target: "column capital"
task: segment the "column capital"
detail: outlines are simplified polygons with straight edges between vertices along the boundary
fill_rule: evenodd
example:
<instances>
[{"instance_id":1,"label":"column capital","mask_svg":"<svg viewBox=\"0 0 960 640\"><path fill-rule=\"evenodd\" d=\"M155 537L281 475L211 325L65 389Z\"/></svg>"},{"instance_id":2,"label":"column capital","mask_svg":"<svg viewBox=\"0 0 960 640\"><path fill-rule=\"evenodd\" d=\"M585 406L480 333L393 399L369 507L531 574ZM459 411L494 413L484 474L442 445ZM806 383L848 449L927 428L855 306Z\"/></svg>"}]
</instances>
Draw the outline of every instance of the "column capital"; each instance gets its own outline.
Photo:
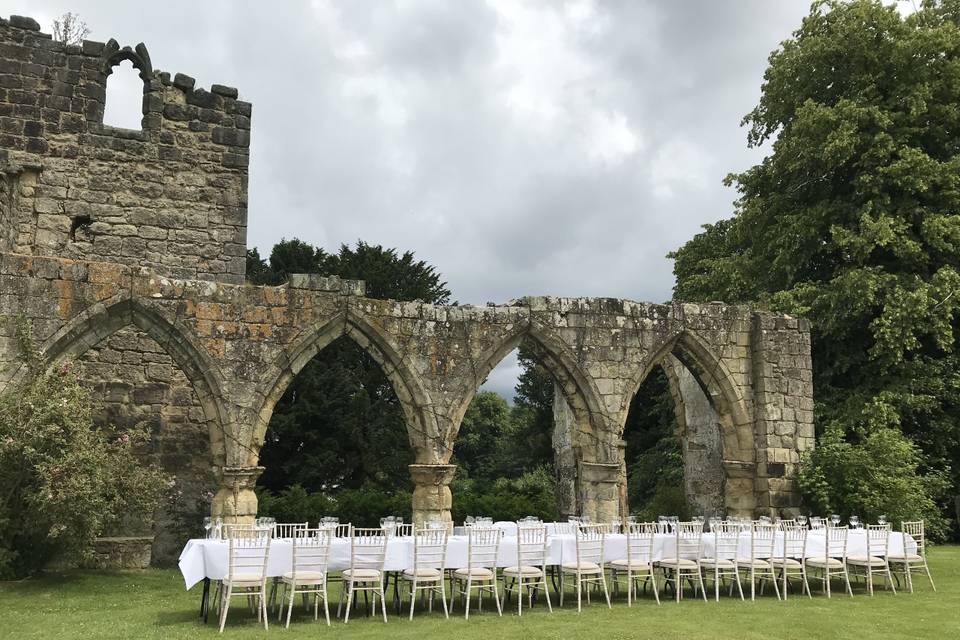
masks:
<instances>
[{"instance_id":1,"label":"column capital","mask_svg":"<svg viewBox=\"0 0 960 640\"><path fill-rule=\"evenodd\" d=\"M412 464L408 466L414 484L418 486L447 486L453 478L458 465L444 464Z\"/></svg>"},{"instance_id":2,"label":"column capital","mask_svg":"<svg viewBox=\"0 0 960 640\"><path fill-rule=\"evenodd\" d=\"M215 471L220 480L220 484L232 487L235 486L240 489L252 489L256 486L256 481L265 470L264 466L226 466L216 468Z\"/></svg>"}]
</instances>

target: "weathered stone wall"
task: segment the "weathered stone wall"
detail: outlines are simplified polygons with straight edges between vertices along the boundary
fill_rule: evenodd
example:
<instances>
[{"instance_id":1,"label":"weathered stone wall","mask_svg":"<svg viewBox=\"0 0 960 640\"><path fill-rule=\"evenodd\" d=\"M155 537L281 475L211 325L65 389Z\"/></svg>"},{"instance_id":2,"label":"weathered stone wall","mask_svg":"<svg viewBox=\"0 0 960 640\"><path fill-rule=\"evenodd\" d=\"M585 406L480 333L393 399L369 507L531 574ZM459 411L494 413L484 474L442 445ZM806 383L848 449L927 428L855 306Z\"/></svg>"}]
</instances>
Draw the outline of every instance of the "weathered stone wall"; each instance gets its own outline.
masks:
<instances>
[{"instance_id":1,"label":"weathered stone wall","mask_svg":"<svg viewBox=\"0 0 960 640\"><path fill-rule=\"evenodd\" d=\"M209 509L209 501L216 487L211 467L210 440L202 409L190 382L166 351L140 328L130 325L103 339L80 357L83 378L92 388L100 409L97 421L124 429L144 423L152 437L145 455L171 475L175 483L148 530L152 535L154 563L169 564L175 561L187 536Z\"/></svg>"},{"instance_id":2,"label":"weathered stone wall","mask_svg":"<svg viewBox=\"0 0 960 640\"><path fill-rule=\"evenodd\" d=\"M4 223L0 249L21 253L108 261L148 267L163 275L238 283L244 282L247 202L246 190L251 105L237 99L237 90L215 84L210 91L195 88L192 78L154 71L144 45L122 49L115 43L84 42L82 47L65 46L40 31L31 19L13 17L0 23L0 169L15 196L12 209L0 212ZM102 125L106 84L114 66L127 59L133 62L144 82L142 130L119 129Z\"/></svg>"},{"instance_id":3,"label":"weathered stone wall","mask_svg":"<svg viewBox=\"0 0 960 640\"><path fill-rule=\"evenodd\" d=\"M716 413L727 512L745 514L796 509L795 460L813 443L808 324L796 319L729 305L653 304L605 298L523 298L504 305L446 306L365 298L363 282L294 274L283 287L244 287L247 172L251 107L230 87L195 89L191 78L154 71L146 48L87 42L78 48L55 43L28 18L0 19L0 314L26 317L48 360L84 359L90 384L104 392L107 417L123 421L145 419L155 427L154 456L186 479L188 493L205 485L204 467L217 479L212 512L239 521L255 516L259 450L275 404L304 365L332 341L346 334L382 365L401 402L416 463L411 466L415 518L449 517L452 449L464 412L490 370L523 341L555 380L568 437L560 447L576 466L563 480L571 488L575 510L601 521L619 517L624 496L622 432L631 400L651 368L672 357L689 370ZM145 81L141 131L120 130L102 125L106 82L115 64L129 59ZM22 373L9 327L0 327L0 389L17 383ZM173 545L158 534L157 551ZM208 449L197 446L204 432Z\"/></svg>"}]
</instances>

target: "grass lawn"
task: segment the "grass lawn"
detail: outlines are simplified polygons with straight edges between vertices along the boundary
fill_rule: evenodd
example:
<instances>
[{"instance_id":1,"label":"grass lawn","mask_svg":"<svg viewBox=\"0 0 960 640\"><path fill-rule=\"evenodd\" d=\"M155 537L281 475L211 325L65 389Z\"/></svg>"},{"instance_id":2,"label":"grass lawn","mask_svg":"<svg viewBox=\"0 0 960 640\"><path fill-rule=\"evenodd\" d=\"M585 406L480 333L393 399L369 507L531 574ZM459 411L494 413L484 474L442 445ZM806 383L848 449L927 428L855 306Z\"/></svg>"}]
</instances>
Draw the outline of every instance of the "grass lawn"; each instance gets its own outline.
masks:
<instances>
[{"instance_id":1,"label":"grass lawn","mask_svg":"<svg viewBox=\"0 0 960 640\"><path fill-rule=\"evenodd\" d=\"M518 619L513 608L501 618L490 612L486 601L483 613L463 621L461 609L448 621L440 614L417 613L413 622L395 614L388 601L389 624L360 614L347 625L334 621L331 629L296 608L289 631L272 620L266 633L244 606L244 601L236 598L224 634L241 638L273 636L296 638L380 638L477 638L601 638L612 640L623 638L755 638L784 640L790 638L960 638L960 546L933 547L928 557L939 592L933 593L925 578L915 577L916 593L894 595L881 589L872 599L865 594L863 583L854 583L854 598L838 594L829 600L816 592L813 600L792 595L785 603L768 594L753 603L722 597L720 604L687 599L679 604L667 600L659 607L648 596L629 609L622 595L609 610L596 600L579 615L567 599L564 608L549 615L541 604ZM0 638L210 638L218 636L212 619L205 627L198 618L199 585L187 593L176 569L114 572L75 571L0 585Z\"/></svg>"}]
</instances>

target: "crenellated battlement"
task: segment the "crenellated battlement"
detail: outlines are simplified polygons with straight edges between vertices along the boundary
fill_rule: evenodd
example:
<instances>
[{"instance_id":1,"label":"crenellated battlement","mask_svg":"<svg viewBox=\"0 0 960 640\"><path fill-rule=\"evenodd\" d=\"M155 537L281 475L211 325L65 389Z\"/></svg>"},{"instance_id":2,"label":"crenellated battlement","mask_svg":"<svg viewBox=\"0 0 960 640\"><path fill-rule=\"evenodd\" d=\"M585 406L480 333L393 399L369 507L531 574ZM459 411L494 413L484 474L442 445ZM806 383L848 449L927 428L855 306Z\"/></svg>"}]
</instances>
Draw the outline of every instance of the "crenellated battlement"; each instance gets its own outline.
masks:
<instances>
[{"instance_id":1,"label":"crenellated battlement","mask_svg":"<svg viewBox=\"0 0 960 640\"><path fill-rule=\"evenodd\" d=\"M237 89L216 83L208 89L197 88L192 77L155 70L145 44L122 46L113 38L106 43L86 40L79 46L66 45L41 32L36 20L20 16L0 20L0 171L3 175L0 197L0 250L144 266L166 276L240 283L244 280L247 218L247 171L249 159L251 103L240 100ZM103 123L107 82L116 65L129 60L143 82L141 129L114 128Z\"/></svg>"}]
</instances>

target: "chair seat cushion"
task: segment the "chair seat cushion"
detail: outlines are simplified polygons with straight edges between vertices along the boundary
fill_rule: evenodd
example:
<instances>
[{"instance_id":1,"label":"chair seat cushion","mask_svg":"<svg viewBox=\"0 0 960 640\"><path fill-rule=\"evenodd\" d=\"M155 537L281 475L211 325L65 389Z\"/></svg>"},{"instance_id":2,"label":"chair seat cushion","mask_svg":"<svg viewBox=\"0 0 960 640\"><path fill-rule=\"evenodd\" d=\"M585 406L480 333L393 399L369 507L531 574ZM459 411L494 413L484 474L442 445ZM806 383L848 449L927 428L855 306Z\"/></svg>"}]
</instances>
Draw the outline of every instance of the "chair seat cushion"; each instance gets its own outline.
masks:
<instances>
[{"instance_id":1,"label":"chair seat cushion","mask_svg":"<svg viewBox=\"0 0 960 640\"><path fill-rule=\"evenodd\" d=\"M904 563L905 562L923 562L923 558L919 555L915 554L898 554L894 555L888 555L887 557L890 562Z\"/></svg>"},{"instance_id":2,"label":"chair seat cushion","mask_svg":"<svg viewBox=\"0 0 960 640\"><path fill-rule=\"evenodd\" d=\"M562 571L570 573L590 573L588 574L602 573L602 568L597 563L589 562L570 562L568 563L563 563L561 566Z\"/></svg>"},{"instance_id":3,"label":"chair seat cushion","mask_svg":"<svg viewBox=\"0 0 960 640\"><path fill-rule=\"evenodd\" d=\"M770 561L771 564L777 567L800 568L803 566L801 562L793 558L775 558Z\"/></svg>"},{"instance_id":4,"label":"chair seat cushion","mask_svg":"<svg viewBox=\"0 0 960 640\"><path fill-rule=\"evenodd\" d=\"M514 577L520 576L524 577L537 578L541 577L543 574L540 568L533 566L524 565L522 566L511 566L507 567L503 570L503 574L507 576Z\"/></svg>"},{"instance_id":5,"label":"chair seat cushion","mask_svg":"<svg viewBox=\"0 0 960 640\"><path fill-rule=\"evenodd\" d=\"M881 567L886 566L886 562L883 558L874 556L864 556L855 555L851 556L848 556L846 563L859 566Z\"/></svg>"},{"instance_id":6,"label":"chair seat cushion","mask_svg":"<svg viewBox=\"0 0 960 640\"><path fill-rule=\"evenodd\" d=\"M343 571L342 573L344 580L363 581L378 581L382 580L380 571L373 569L364 569L348 569Z\"/></svg>"},{"instance_id":7,"label":"chair seat cushion","mask_svg":"<svg viewBox=\"0 0 960 640\"><path fill-rule=\"evenodd\" d=\"M431 568L422 568L415 571L410 569L404 570L402 574L405 579L410 580L416 578L420 580L439 580L442 578L442 574L439 569Z\"/></svg>"},{"instance_id":8,"label":"chair seat cushion","mask_svg":"<svg viewBox=\"0 0 960 640\"><path fill-rule=\"evenodd\" d=\"M669 558L665 558L656 563L660 566L672 569L691 570L695 570L699 567L696 561L688 559Z\"/></svg>"},{"instance_id":9,"label":"chair seat cushion","mask_svg":"<svg viewBox=\"0 0 960 640\"><path fill-rule=\"evenodd\" d=\"M288 572L282 575L282 579L285 583L292 584L295 579L296 584L323 584L326 580L326 573L318 571L297 571L295 577L293 572Z\"/></svg>"},{"instance_id":10,"label":"chair seat cushion","mask_svg":"<svg viewBox=\"0 0 960 640\"><path fill-rule=\"evenodd\" d=\"M732 569L736 566L732 560L726 559L704 558L700 560L701 566L709 568Z\"/></svg>"},{"instance_id":11,"label":"chair seat cushion","mask_svg":"<svg viewBox=\"0 0 960 640\"><path fill-rule=\"evenodd\" d=\"M751 566L755 569L767 569L771 567L771 565L769 561L761 559L737 559L737 566L742 567L750 568Z\"/></svg>"},{"instance_id":12,"label":"chair seat cushion","mask_svg":"<svg viewBox=\"0 0 960 640\"><path fill-rule=\"evenodd\" d=\"M484 581L494 579L495 575L491 569L485 568L475 568L471 569L467 568L455 569L454 576L459 579L463 579L480 580Z\"/></svg>"},{"instance_id":13,"label":"chair seat cushion","mask_svg":"<svg viewBox=\"0 0 960 640\"><path fill-rule=\"evenodd\" d=\"M253 573L236 573L232 578L228 577L223 580L224 584L232 584L233 586L248 587L257 587L261 585L265 579L264 577L259 574Z\"/></svg>"},{"instance_id":14,"label":"chair seat cushion","mask_svg":"<svg viewBox=\"0 0 960 640\"><path fill-rule=\"evenodd\" d=\"M637 560L629 561L628 559L624 558L611 561L612 562L607 563L609 567L618 570L626 570L635 571L650 570L650 564Z\"/></svg>"},{"instance_id":15,"label":"chair seat cushion","mask_svg":"<svg viewBox=\"0 0 960 640\"><path fill-rule=\"evenodd\" d=\"M807 558L806 565L821 568L827 566L830 568L837 568L841 569L844 567L844 563L840 560L835 558L823 559L825 558Z\"/></svg>"}]
</instances>

